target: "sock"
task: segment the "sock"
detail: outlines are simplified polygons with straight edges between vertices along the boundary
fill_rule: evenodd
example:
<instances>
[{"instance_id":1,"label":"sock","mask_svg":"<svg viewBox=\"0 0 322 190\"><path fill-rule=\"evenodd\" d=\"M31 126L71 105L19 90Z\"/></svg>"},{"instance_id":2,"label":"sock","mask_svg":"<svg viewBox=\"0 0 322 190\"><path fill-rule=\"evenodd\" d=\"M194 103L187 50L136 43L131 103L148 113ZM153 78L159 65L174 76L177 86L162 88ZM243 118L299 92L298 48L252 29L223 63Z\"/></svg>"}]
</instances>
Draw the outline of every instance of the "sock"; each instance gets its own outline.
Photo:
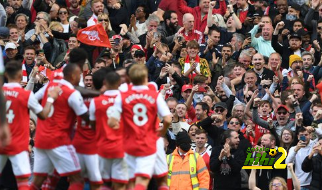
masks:
<instances>
[{"instance_id":1,"label":"sock","mask_svg":"<svg viewBox=\"0 0 322 190\"><path fill-rule=\"evenodd\" d=\"M24 181L17 181L18 190L29 190L29 185L28 180Z\"/></svg>"},{"instance_id":2,"label":"sock","mask_svg":"<svg viewBox=\"0 0 322 190\"><path fill-rule=\"evenodd\" d=\"M75 183L70 183L68 190L83 190L84 186L84 184L80 182L73 182Z\"/></svg>"},{"instance_id":3,"label":"sock","mask_svg":"<svg viewBox=\"0 0 322 190\"><path fill-rule=\"evenodd\" d=\"M37 188L32 182L29 188L29 190L39 190L38 186Z\"/></svg>"},{"instance_id":4,"label":"sock","mask_svg":"<svg viewBox=\"0 0 322 190\"><path fill-rule=\"evenodd\" d=\"M146 190L146 187L145 186L141 184L137 184L137 186L136 184L134 190Z\"/></svg>"},{"instance_id":5,"label":"sock","mask_svg":"<svg viewBox=\"0 0 322 190\"><path fill-rule=\"evenodd\" d=\"M166 185L162 185L164 186L160 186L159 185L158 190L169 190L169 187Z\"/></svg>"}]
</instances>

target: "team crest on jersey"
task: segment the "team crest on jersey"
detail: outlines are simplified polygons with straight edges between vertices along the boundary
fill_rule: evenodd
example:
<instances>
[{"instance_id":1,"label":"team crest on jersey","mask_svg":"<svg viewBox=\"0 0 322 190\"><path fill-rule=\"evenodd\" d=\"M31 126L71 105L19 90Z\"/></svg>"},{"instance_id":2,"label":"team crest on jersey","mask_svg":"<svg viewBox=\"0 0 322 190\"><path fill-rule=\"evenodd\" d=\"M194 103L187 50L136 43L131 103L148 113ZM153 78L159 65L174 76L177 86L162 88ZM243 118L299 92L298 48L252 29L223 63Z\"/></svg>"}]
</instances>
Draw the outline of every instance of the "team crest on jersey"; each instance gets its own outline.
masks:
<instances>
[{"instance_id":1,"label":"team crest on jersey","mask_svg":"<svg viewBox=\"0 0 322 190\"><path fill-rule=\"evenodd\" d=\"M98 37L98 32L96 31L82 31L82 34L87 34L88 35L88 39L92 41L96 40L100 40L99 35Z\"/></svg>"},{"instance_id":2,"label":"team crest on jersey","mask_svg":"<svg viewBox=\"0 0 322 190\"><path fill-rule=\"evenodd\" d=\"M194 172L194 167L191 167L191 172Z\"/></svg>"}]
</instances>

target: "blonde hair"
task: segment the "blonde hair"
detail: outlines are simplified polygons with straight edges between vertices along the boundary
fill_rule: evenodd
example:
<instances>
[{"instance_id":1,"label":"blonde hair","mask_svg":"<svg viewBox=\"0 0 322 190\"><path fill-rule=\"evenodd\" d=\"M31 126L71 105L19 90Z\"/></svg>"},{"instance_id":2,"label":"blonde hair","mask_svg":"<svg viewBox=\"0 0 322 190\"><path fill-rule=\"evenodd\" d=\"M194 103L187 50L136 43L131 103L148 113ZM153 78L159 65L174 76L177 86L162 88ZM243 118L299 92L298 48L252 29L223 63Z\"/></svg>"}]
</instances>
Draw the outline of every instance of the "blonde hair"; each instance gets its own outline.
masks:
<instances>
[{"instance_id":1,"label":"blonde hair","mask_svg":"<svg viewBox=\"0 0 322 190\"><path fill-rule=\"evenodd\" d=\"M102 13L98 15L98 19L103 18L101 17L106 17L109 21L107 27L107 31L109 31L107 32L112 31L111 23L109 18L108 14L104 13Z\"/></svg>"},{"instance_id":2,"label":"blonde hair","mask_svg":"<svg viewBox=\"0 0 322 190\"><path fill-rule=\"evenodd\" d=\"M134 85L142 85L147 81L148 73L147 67L143 64L136 64L132 66L131 67L129 71L129 77L131 81Z\"/></svg>"},{"instance_id":3,"label":"blonde hair","mask_svg":"<svg viewBox=\"0 0 322 190\"><path fill-rule=\"evenodd\" d=\"M275 180L279 180L282 185L283 189L284 190L288 190L287 185L284 179L280 177L275 177L270 181L269 186L269 190L272 190L273 181Z\"/></svg>"},{"instance_id":4,"label":"blonde hair","mask_svg":"<svg viewBox=\"0 0 322 190\"><path fill-rule=\"evenodd\" d=\"M50 23L49 27L50 29L55 31L59 31L59 29L62 29L64 32L64 29L62 25L60 25L62 24L56 21L54 21Z\"/></svg>"}]
</instances>

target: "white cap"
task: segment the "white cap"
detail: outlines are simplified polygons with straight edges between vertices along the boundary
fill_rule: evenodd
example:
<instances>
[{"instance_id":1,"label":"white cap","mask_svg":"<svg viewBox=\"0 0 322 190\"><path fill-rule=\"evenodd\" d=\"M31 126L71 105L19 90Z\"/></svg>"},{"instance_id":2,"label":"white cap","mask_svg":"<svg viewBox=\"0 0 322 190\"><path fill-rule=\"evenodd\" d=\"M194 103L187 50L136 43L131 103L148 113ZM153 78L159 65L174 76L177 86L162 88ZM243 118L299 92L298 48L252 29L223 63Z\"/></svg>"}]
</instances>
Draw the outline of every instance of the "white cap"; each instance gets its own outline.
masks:
<instances>
[{"instance_id":1,"label":"white cap","mask_svg":"<svg viewBox=\"0 0 322 190\"><path fill-rule=\"evenodd\" d=\"M5 49L5 50L10 49L17 49L16 45L14 43L10 42L8 42L7 44L6 42Z\"/></svg>"}]
</instances>

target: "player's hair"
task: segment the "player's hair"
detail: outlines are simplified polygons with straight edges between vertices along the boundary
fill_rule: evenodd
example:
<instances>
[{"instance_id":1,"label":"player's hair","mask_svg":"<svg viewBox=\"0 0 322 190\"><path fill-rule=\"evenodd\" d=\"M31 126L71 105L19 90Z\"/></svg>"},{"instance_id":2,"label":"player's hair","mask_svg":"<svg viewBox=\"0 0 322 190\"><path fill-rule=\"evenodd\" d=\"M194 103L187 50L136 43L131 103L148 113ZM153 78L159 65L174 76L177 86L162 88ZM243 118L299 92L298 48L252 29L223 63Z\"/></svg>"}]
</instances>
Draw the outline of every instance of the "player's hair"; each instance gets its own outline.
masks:
<instances>
[{"instance_id":1,"label":"player's hair","mask_svg":"<svg viewBox=\"0 0 322 190\"><path fill-rule=\"evenodd\" d=\"M93 80L93 85L96 90L100 90L102 88L104 79L105 79L105 75L106 75L113 70L111 69L113 68L107 67L103 67L96 71L93 75L92 82Z\"/></svg>"},{"instance_id":2,"label":"player's hair","mask_svg":"<svg viewBox=\"0 0 322 190\"><path fill-rule=\"evenodd\" d=\"M87 53L84 49L80 48L76 48L72 49L72 50L69 55L70 59L69 57L69 62L72 63L76 64L82 69L85 62L87 58Z\"/></svg>"},{"instance_id":3,"label":"player's hair","mask_svg":"<svg viewBox=\"0 0 322 190\"><path fill-rule=\"evenodd\" d=\"M105 81L110 85L114 87L117 85L117 87L119 86L121 78L119 74L114 71L110 72L108 72L105 76Z\"/></svg>"},{"instance_id":4,"label":"player's hair","mask_svg":"<svg viewBox=\"0 0 322 190\"><path fill-rule=\"evenodd\" d=\"M148 71L146 66L142 64L136 64L132 66L131 67L129 70L129 77L131 81L134 85L140 85L144 84L148 76Z\"/></svg>"},{"instance_id":5,"label":"player's hair","mask_svg":"<svg viewBox=\"0 0 322 190\"><path fill-rule=\"evenodd\" d=\"M21 73L22 67L21 68L21 63L17 62L19 61L13 60L8 62L7 63L5 69L6 76L11 79L14 79L18 73Z\"/></svg>"},{"instance_id":6,"label":"player's hair","mask_svg":"<svg viewBox=\"0 0 322 190\"><path fill-rule=\"evenodd\" d=\"M203 129L199 129L197 130L196 130L195 134L198 135L202 134L206 134L207 137L208 133Z\"/></svg>"},{"instance_id":7,"label":"player's hair","mask_svg":"<svg viewBox=\"0 0 322 190\"><path fill-rule=\"evenodd\" d=\"M273 188L272 189L273 185L272 187L273 184L274 179L275 180L279 180L281 182L283 189L283 190L287 190L287 188L288 190L287 185L284 179L280 177L275 177L272 179L271 180L269 184L269 190L272 190Z\"/></svg>"},{"instance_id":8,"label":"player's hair","mask_svg":"<svg viewBox=\"0 0 322 190\"><path fill-rule=\"evenodd\" d=\"M65 66L63 70L64 78L70 78L71 76L75 71L78 66L79 65L73 64L67 64L66 67Z\"/></svg>"}]
</instances>

